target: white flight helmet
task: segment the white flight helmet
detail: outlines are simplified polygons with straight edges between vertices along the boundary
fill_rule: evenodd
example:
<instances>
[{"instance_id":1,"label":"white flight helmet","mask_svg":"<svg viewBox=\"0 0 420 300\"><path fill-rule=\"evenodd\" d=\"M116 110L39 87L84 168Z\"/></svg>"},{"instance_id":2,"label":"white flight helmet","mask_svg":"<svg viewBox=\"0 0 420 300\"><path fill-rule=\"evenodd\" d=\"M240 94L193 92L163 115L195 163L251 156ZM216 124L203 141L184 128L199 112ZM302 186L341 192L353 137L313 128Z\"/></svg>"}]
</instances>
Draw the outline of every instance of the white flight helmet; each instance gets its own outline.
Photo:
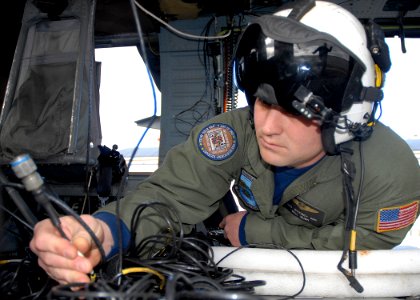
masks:
<instances>
[{"instance_id":1,"label":"white flight helmet","mask_svg":"<svg viewBox=\"0 0 420 300\"><path fill-rule=\"evenodd\" d=\"M268 103L279 105L290 112L304 115L309 118L320 120L324 148L328 154L337 154L337 145L354 138L367 138L372 130L368 124L373 120L375 103L382 99L382 93L376 81L377 72L369 46L365 28L356 17L342 7L333 3L324 1L306 1L306 5L281 10L273 15L266 15L255 19L245 30L238 44L235 56L235 66L238 86L245 92L249 104L252 109L257 96Z\"/></svg>"}]
</instances>

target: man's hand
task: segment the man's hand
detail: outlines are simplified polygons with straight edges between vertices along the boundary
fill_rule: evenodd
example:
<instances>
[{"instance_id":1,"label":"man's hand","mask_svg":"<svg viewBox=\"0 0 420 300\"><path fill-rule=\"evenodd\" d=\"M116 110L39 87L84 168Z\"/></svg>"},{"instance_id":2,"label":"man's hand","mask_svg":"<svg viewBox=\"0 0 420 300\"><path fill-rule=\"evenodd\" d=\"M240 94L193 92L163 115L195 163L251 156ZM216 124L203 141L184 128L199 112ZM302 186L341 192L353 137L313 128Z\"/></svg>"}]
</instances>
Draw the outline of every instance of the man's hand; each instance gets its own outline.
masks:
<instances>
[{"instance_id":1,"label":"man's hand","mask_svg":"<svg viewBox=\"0 0 420 300\"><path fill-rule=\"evenodd\" d=\"M33 238L30 243L30 248L38 257L38 263L52 278L62 284L78 282L90 282L89 278L86 274L90 273L94 267L101 261L101 255L96 245L90 236L80 224L73 218L67 216L60 218L61 226L69 240L62 237L49 219L43 220L35 225ZM109 252L113 244L112 235L107 225L103 222L89 215L81 215L83 219L95 234L103 245L106 254Z\"/></svg>"},{"instance_id":2,"label":"man's hand","mask_svg":"<svg viewBox=\"0 0 420 300\"><path fill-rule=\"evenodd\" d=\"M243 217L247 212L245 211L241 211L225 216L219 225L219 227L224 229L225 235L225 237L229 240L232 245L232 246L236 246L236 247L241 245L239 238L239 228L241 221Z\"/></svg>"}]
</instances>

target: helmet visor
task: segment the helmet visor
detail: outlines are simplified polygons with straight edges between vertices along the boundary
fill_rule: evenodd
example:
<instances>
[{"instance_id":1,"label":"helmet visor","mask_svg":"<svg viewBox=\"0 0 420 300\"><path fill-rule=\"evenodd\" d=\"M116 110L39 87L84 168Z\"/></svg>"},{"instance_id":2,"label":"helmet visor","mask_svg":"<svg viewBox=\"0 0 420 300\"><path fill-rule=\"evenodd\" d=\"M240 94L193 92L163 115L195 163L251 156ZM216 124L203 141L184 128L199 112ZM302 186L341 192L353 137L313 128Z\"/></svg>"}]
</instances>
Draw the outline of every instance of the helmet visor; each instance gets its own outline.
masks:
<instances>
[{"instance_id":1,"label":"helmet visor","mask_svg":"<svg viewBox=\"0 0 420 300\"><path fill-rule=\"evenodd\" d=\"M344 99L346 88L355 66L359 61L332 36L322 33L293 20L276 16L267 16L259 18L257 22L247 27L241 38L236 51L235 64L238 88L246 91L247 96L258 97L269 103L279 105L291 113L298 113L291 103L297 98L293 95L300 86L304 86L314 94L322 98L326 106L337 112L347 109ZM264 91L268 84L271 88L271 92Z\"/></svg>"}]
</instances>

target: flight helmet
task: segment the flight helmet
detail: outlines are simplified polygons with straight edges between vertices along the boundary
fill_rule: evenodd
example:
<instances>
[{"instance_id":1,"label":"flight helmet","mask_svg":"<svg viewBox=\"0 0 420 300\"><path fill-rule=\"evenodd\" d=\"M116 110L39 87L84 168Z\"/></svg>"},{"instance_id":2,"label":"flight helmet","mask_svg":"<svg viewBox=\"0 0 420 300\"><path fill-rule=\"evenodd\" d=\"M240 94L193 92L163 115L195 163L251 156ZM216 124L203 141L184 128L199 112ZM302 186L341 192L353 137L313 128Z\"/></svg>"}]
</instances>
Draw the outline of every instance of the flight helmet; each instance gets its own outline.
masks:
<instances>
[{"instance_id":1,"label":"flight helmet","mask_svg":"<svg viewBox=\"0 0 420 300\"><path fill-rule=\"evenodd\" d=\"M337 145L354 138L365 139L370 135L376 106L383 96L381 89L384 73L390 66L389 55L382 31L376 23L373 31L364 26L355 16L341 6L325 1L300 1L292 8L285 8L272 15L264 15L253 20L245 29L238 43L234 59L237 86L244 91L249 105L252 110L257 97L267 103L280 106L291 113L320 121L323 145L328 154L338 154ZM382 60L380 64L383 70L373 60L379 56ZM378 40L381 47L378 52Z\"/></svg>"}]
</instances>

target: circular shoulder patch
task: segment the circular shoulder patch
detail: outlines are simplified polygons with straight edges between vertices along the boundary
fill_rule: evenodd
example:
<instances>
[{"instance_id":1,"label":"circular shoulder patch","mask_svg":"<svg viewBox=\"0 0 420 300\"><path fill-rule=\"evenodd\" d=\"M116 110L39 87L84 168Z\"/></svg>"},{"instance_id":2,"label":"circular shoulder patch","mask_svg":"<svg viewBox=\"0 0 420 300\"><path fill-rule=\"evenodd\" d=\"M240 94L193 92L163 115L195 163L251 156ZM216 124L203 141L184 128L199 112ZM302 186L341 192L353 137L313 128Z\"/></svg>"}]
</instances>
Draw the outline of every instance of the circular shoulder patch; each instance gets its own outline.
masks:
<instances>
[{"instance_id":1,"label":"circular shoulder patch","mask_svg":"<svg viewBox=\"0 0 420 300\"><path fill-rule=\"evenodd\" d=\"M210 159L215 161L219 161L224 160L228 158L236 151L237 147L237 136L235 131L229 126L225 124L221 123L213 123L202 129L198 137L198 146L202 154L206 157Z\"/></svg>"}]
</instances>

